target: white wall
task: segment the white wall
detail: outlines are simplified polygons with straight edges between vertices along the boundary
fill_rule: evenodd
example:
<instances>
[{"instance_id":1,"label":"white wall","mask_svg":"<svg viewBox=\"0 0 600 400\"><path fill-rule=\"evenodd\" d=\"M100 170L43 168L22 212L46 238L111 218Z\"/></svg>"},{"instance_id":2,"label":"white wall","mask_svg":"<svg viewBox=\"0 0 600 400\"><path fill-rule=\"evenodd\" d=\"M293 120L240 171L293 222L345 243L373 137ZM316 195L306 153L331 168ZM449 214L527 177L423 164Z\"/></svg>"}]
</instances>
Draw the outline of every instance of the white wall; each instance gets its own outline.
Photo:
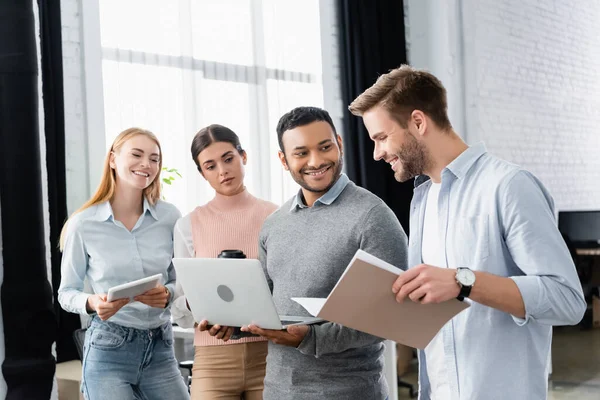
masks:
<instances>
[{"instance_id":1,"label":"white wall","mask_svg":"<svg viewBox=\"0 0 600 400\"><path fill-rule=\"evenodd\" d=\"M98 157L103 158L105 151L104 144L95 150L95 158L89 161L90 142L99 138L88 138L88 134L86 114L86 95L84 73L84 55L82 21L82 13L80 0L61 0L61 12L62 34L65 126L65 140L67 199L68 211L69 215L77 209L89 198L99 179L99 172L94 180L90 179L90 166L97 166L102 164L96 161ZM104 130L99 137L104 142ZM101 69L100 64L96 68Z\"/></svg>"},{"instance_id":2,"label":"white wall","mask_svg":"<svg viewBox=\"0 0 600 400\"><path fill-rule=\"evenodd\" d=\"M324 107L328 111L337 130L341 134L343 127L344 114L347 107L344 103L342 98L341 81L341 73L339 59L339 36L338 32L339 26L337 16L336 2L333 0L320 0L320 7L321 27L323 83Z\"/></svg>"},{"instance_id":3,"label":"white wall","mask_svg":"<svg viewBox=\"0 0 600 400\"><path fill-rule=\"evenodd\" d=\"M531 170L545 183L555 198L558 209L599 209L600 203L600 2L567 2L560 0L464 1L463 8L465 47L465 60L469 70L465 96L468 104L468 129L473 138L485 141L490 150Z\"/></svg>"},{"instance_id":4,"label":"white wall","mask_svg":"<svg viewBox=\"0 0 600 400\"><path fill-rule=\"evenodd\" d=\"M441 2L434 0L408 0L408 9L410 60L414 66L426 68L440 77L448 88L451 122L469 143L484 141L489 151L501 157L521 165L538 176L552 193L558 210L599 209L600 203L600 101L600 2L566 2L558 0L452 0Z\"/></svg>"},{"instance_id":5,"label":"white wall","mask_svg":"<svg viewBox=\"0 0 600 400\"><path fill-rule=\"evenodd\" d=\"M415 67L427 69L442 81L448 92L448 113L453 126L459 135L468 140L465 124L464 99L464 73L462 65L462 34L460 28L459 0L404 0L406 43L409 63Z\"/></svg>"}]
</instances>

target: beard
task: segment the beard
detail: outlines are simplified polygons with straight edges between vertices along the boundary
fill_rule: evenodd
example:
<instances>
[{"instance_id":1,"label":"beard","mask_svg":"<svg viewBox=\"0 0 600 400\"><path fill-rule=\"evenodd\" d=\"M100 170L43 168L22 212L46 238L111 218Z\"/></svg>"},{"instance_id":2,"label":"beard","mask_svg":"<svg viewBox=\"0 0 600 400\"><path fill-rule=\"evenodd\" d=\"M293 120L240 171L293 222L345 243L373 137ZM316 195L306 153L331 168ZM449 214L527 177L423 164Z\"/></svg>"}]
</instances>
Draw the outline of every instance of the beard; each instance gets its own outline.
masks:
<instances>
[{"instance_id":1,"label":"beard","mask_svg":"<svg viewBox=\"0 0 600 400\"><path fill-rule=\"evenodd\" d=\"M330 190L332 186L336 183L341 174L343 166L343 157L340 153L340 157L337 162L332 162L323 164L316 168L308 168L304 167L298 172L292 171L290 168L290 172L292 177L296 183L306 190L315 193L325 193ZM324 188L318 188L310 185L305 179L305 173L322 169L328 167L333 171L331 179Z\"/></svg>"},{"instance_id":2,"label":"beard","mask_svg":"<svg viewBox=\"0 0 600 400\"><path fill-rule=\"evenodd\" d=\"M407 143L397 153L399 167L394 173L395 179L399 182L405 182L419 175L423 174L430 164L430 159L429 154L425 146L408 133L406 133Z\"/></svg>"}]
</instances>

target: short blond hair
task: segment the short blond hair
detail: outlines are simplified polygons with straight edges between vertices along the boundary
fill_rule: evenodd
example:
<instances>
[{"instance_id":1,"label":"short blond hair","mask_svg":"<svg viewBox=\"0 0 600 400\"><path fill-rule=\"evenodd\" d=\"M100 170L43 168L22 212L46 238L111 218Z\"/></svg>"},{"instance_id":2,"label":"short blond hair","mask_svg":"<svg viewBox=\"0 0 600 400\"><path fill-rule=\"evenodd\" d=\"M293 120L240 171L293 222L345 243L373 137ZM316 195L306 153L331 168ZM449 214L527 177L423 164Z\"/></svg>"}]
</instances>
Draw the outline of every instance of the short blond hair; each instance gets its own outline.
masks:
<instances>
[{"instance_id":1,"label":"short blond hair","mask_svg":"<svg viewBox=\"0 0 600 400\"><path fill-rule=\"evenodd\" d=\"M372 108L379 105L386 109L390 114L403 128L407 128L407 122L413 110L419 110L426 114L441 129L452 129L447 113L447 97L446 90L439 79L427 71L416 69L408 65L403 65L379 77L376 82L353 101L348 108L353 115L361 116Z\"/></svg>"}]
</instances>

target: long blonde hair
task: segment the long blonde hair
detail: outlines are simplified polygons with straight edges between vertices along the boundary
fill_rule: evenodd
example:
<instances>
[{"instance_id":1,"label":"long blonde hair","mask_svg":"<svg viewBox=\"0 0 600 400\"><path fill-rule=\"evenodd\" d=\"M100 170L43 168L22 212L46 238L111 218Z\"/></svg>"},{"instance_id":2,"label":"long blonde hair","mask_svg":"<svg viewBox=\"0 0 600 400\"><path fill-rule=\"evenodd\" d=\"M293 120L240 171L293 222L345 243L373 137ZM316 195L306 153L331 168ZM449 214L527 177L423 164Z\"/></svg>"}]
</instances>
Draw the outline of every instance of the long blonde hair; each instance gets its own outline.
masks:
<instances>
[{"instance_id":1,"label":"long blonde hair","mask_svg":"<svg viewBox=\"0 0 600 400\"><path fill-rule=\"evenodd\" d=\"M72 216L92 206L112 200L115 194L116 182L116 171L110 166L111 154L119 151L125 142L134 137L139 135L143 135L154 141L157 145L159 149L159 165L158 174L154 180L148 187L144 189L143 193L148 202L153 205L159 200L161 195L160 174L162 170L162 152L160 143L155 135L150 131L135 127L132 127L120 133L115 139L105 158L101 180L94 195L76 211L71 215ZM66 237L67 226L69 219L65 223L61 232L60 239L60 249L63 250Z\"/></svg>"}]
</instances>

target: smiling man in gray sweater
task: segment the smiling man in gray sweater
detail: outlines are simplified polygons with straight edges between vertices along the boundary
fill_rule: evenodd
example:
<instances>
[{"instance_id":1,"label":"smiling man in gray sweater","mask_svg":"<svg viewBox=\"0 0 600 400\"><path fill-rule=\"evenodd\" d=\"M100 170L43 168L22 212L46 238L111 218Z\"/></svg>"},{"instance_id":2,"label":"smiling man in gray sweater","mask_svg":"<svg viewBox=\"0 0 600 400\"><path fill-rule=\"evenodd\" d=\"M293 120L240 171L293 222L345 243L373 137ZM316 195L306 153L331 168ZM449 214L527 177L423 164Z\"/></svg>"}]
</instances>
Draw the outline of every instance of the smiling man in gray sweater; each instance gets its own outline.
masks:
<instances>
[{"instance_id":1,"label":"smiling man in gray sweater","mask_svg":"<svg viewBox=\"0 0 600 400\"><path fill-rule=\"evenodd\" d=\"M383 201L368 191L356 186L342 171L342 142L327 111L312 107L299 107L286 114L280 119L277 129L281 151L279 159L302 189L266 220L260 235L259 254L279 313L285 315L309 315L291 297L326 297L333 288L357 250L362 249L402 269L407 267L407 238L396 217ZM298 399L382 400L388 397L388 389L383 370L383 339L333 323L325 323L318 325L291 326L287 331L271 331L252 326L243 329L270 339L263 396L265 400ZM366 291L377 289L365 287Z\"/></svg>"}]
</instances>

